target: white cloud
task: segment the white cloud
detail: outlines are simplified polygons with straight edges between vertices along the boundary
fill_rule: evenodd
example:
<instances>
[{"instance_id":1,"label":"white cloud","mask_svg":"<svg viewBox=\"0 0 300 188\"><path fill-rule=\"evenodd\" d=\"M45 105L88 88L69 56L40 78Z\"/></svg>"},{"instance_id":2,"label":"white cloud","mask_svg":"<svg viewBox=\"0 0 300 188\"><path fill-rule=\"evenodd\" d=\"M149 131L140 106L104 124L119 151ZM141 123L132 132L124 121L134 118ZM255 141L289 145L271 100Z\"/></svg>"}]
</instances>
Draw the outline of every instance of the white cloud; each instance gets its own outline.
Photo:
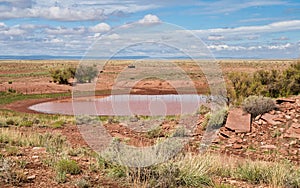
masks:
<instances>
[{"instance_id":1,"label":"white cloud","mask_svg":"<svg viewBox=\"0 0 300 188\"><path fill-rule=\"evenodd\" d=\"M87 30L83 27L73 28L55 27L57 28L49 28L45 29L45 31L47 34L58 35L77 35L82 34Z\"/></svg>"},{"instance_id":2,"label":"white cloud","mask_svg":"<svg viewBox=\"0 0 300 188\"><path fill-rule=\"evenodd\" d=\"M214 50L218 51L227 50L231 51L236 50L234 51L241 50L245 50L246 48L242 46L230 46L225 44L221 44L219 45L209 45L208 48Z\"/></svg>"},{"instance_id":3,"label":"white cloud","mask_svg":"<svg viewBox=\"0 0 300 188\"><path fill-rule=\"evenodd\" d=\"M0 15L0 19L23 18L43 18L51 20L66 21L74 21L97 20L104 20L112 16L119 16L155 8L160 6L154 4L146 4L142 1L132 0L134 1L125 1L109 0L100 2L95 0L87 0L83 1L73 0L58 1L40 0L0 0ZM1 1L3 4L5 5L1 5Z\"/></svg>"},{"instance_id":4,"label":"white cloud","mask_svg":"<svg viewBox=\"0 0 300 188\"><path fill-rule=\"evenodd\" d=\"M32 6L32 1L30 0L0 0L0 4L1 3L5 6L9 6L21 8L28 8Z\"/></svg>"},{"instance_id":5,"label":"white cloud","mask_svg":"<svg viewBox=\"0 0 300 188\"><path fill-rule=\"evenodd\" d=\"M138 23L143 24L156 24L161 22L161 21L158 17L158 16L151 14L147 14L149 15L145 15L143 19L139 20Z\"/></svg>"},{"instance_id":6,"label":"white cloud","mask_svg":"<svg viewBox=\"0 0 300 188\"><path fill-rule=\"evenodd\" d=\"M271 45L266 47L271 50L273 49L282 50L283 50L287 49L293 46L292 45L291 43L285 43L287 44L275 45Z\"/></svg>"},{"instance_id":7,"label":"white cloud","mask_svg":"<svg viewBox=\"0 0 300 188\"><path fill-rule=\"evenodd\" d=\"M289 38L284 36L281 36L281 37L273 39L274 40L284 41L289 40Z\"/></svg>"},{"instance_id":8,"label":"white cloud","mask_svg":"<svg viewBox=\"0 0 300 188\"><path fill-rule=\"evenodd\" d=\"M192 31L197 34L204 35L212 35L210 34L219 35L240 35L251 34L270 33L274 33L278 32L287 31L300 30L300 20L291 20L287 21L275 22L267 25L257 26L244 26L233 28L220 28L204 30L196 30Z\"/></svg>"},{"instance_id":9,"label":"white cloud","mask_svg":"<svg viewBox=\"0 0 300 188\"><path fill-rule=\"evenodd\" d=\"M38 26L33 24L23 24L19 26L21 27L20 28L27 30L28 28L28 30L32 30L36 28L38 28Z\"/></svg>"},{"instance_id":10,"label":"white cloud","mask_svg":"<svg viewBox=\"0 0 300 188\"><path fill-rule=\"evenodd\" d=\"M110 34L112 35L108 35L107 38L110 39L115 40L120 39L120 35L116 34Z\"/></svg>"},{"instance_id":11,"label":"white cloud","mask_svg":"<svg viewBox=\"0 0 300 188\"><path fill-rule=\"evenodd\" d=\"M239 22L244 23L254 22L269 21L278 21L278 18L251 18L249 19L244 19L239 21Z\"/></svg>"},{"instance_id":12,"label":"white cloud","mask_svg":"<svg viewBox=\"0 0 300 188\"><path fill-rule=\"evenodd\" d=\"M56 38L52 39L49 41L46 42L53 43L55 43L53 44L57 43L61 43L65 42L61 39Z\"/></svg>"},{"instance_id":13,"label":"white cloud","mask_svg":"<svg viewBox=\"0 0 300 188\"><path fill-rule=\"evenodd\" d=\"M290 43L285 43L287 44L283 44L265 45L247 46L247 47L239 45L229 45L225 44L213 45L209 45L208 48L212 50L219 51L245 51L262 50L287 50L287 49L295 47L295 45Z\"/></svg>"},{"instance_id":14,"label":"white cloud","mask_svg":"<svg viewBox=\"0 0 300 188\"><path fill-rule=\"evenodd\" d=\"M0 22L0 28L2 28L6 27L6 24L2 22Z\"/></svg>"},{"instance_id":15,"label":"white cloud","mask_svg":"<svg viewBox=\"0 0 300 188\"><path fill-rule=\"evenodd\" d=\"M252 7L263 6L281 5L285 5L289 4L285 1L281 0L275 0L271 1L267 0L250 0L252 1L246 0L241 0L237 2L236 0L220 0L222 1L206 2L197 2L198 6L203 7L203 9L201 12L201 14L219 14L223 13L224 14L238 11L244 9Z\"/></svg>"},{"instance_id":16,"label":"white cloud","mask_svg":"<svg viewBox=\"0 0 300 188\"><path fill-rule=\"evenodd\" d=\"M110 30L112 28L106 23L100 23L96 25L89 28L90 33L91 32L98 33L106 32Z\"/></svg>"},{"instance_id":17,"label":"white cloud","mask_svg":"<svg viewBox=\"0 0 300 188\"><path fill-rule=\"evenodd\" d=\"M221 40L225 39L225 37L221 35L210 35L209 37L208 35L208 40L215 41Z\"/></svg>"},{"instance_id":18,"label":"white cloud","mask_svg":"<svg viewBox=\"0 0 300 188\"><path fill-rule=\"evenodd\" d=\"M0 34L10 36L17 36L25 34L27 32L24 30L22 30L18 28L11 28L4 30L0 31Z\"/></svg>"}]
</instances>

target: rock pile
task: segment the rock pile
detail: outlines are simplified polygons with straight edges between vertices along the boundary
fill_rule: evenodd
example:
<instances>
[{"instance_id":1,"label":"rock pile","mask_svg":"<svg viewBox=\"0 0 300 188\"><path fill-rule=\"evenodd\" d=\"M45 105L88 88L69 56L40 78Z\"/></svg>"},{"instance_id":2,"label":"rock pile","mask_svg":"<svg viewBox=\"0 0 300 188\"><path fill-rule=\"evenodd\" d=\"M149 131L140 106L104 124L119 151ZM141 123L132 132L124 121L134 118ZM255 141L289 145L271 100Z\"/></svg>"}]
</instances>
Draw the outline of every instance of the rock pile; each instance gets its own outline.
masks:
<instances>
[{"instance_id":1,"label":"rock pile","mask_svg":"<svg viewBox=\"0 0 300 188\"><path fill-rule=\"evenodd\" d=\"M250 115L245 113L240 109L231 109L229 112L226 125L219 130L219 138L214 148L219 148L223 153L234 154L241 156L271 160L276 158L289 159L300 163L300 96L289 99L277 99L276 102L278 106L278 109L269 112L257 117L251 119Z\"/></svg>"}]
</instances>

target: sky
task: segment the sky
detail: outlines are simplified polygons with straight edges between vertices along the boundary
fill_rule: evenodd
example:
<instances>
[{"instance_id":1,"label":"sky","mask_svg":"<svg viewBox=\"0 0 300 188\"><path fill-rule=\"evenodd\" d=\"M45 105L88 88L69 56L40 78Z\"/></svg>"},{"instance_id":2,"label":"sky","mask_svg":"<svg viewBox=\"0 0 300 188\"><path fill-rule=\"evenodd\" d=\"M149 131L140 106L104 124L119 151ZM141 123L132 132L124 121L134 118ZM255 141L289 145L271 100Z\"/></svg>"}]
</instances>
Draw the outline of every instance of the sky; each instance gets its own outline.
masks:
<instances>
[{"instance_id":1,"label":"sky","mask_svg":"<svg viewBox=\"0 0 300 188\"><path fill-rule=\"evenodd\" d=\"M135 37L135 31L130 29L131 34L122 39L122 32L129 33L128 26L132 25L142 31L148 31L151 26L162 29L166 38L167 33L179 43L191 49L195 46L202 45L217 58L299 58L300 54L300 2L296 0L209 0L187 0L183 1L175 0L150 1L140 0L79 0L0 0L0 56L12 55L16 56L37 55L68 56L84 56L97 42L103 44L98 50L108 50L102 54L115 53L110 47L125 46L129 42L134 43L134 38L140 38L139 42L147 41L156 37L159 32L152 35L148 32L139 32ZM130 48L130 55L152 55L154 46L151 46L147 52L146 48L141 52L135 48ZM195 40L188 40L188 36L179 35L180 30L189 32L195 36ZM170 50L163 50L165 54L177 54ZM161 26L169 26L169 30ZM197 40L201 40L201 45ZM160 48L168 48L164 46Z\"/></svg>"}]
</instances>

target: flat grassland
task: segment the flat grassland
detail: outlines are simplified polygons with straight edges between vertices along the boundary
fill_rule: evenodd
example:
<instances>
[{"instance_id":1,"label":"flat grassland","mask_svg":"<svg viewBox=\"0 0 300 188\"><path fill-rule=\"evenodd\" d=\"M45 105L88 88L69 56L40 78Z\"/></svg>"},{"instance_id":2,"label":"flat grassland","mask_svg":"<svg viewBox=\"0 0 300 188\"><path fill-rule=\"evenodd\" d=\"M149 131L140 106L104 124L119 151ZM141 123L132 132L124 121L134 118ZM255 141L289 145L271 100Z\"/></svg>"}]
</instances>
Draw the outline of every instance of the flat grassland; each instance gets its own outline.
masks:
<instances>
[{"instance_id":1,"label":"flat grassland","mask_svg":"<svg viewBox=\"0 0 300 188\"><path fill-rule=\"evenodd\" d=\"M57 93L69 92L72 90L72 86L64 85L59 85L53 82L49 71L52 69L57 69L67 67L75 67L81 62L72 60L71 61L63 60L36 60L32 61L26 60L2 60L0 63L0 91L7 91L10 87L20 93L26 94ZM229 73L234 72L253 72L259 70L268 70L275 69L283 70L296 60L217 60L219 66L225 76ZM111 88L115 80L120 72L129 65L136 61L124 60L113 60L108 62L103 69L103 73L100 74L98 79L97 90L106 90ZM194 82L200 93L205 93L207 90L207 85L205 85L205 78L200 68L194 63L190 61L180 60L169 61L183 69ZM161 81L152 83L151 87L159 90L163 90L167 87L167 83L164 83L162 79ZM157 62L151 71L160 71L161 68ZM147 84L144 83L137 85L145 87Z\"/></svg>"},{"instance_id":2,"label":"flat grassland","mask_svg":"<svg viewBox=\"0 0 300 188\"><path fill-rule=\"evenodd\" d=\"M254 124L255 131L247 134L232 133L229 138L218 139L211 145L206 154L199 154L198 148L205 130L204 124L207 120L207 110L200 113L197 126L191 140L179 154L165 163L143 168L126 167L106 160L93 151L81 136L74 117L70 116L42 114L30 111L26 107L40 102L71 97L72 86L54 83L49 70L70 67L76 67L80 61L54 60L38 60L34 61L20 60L6 60L0 62L0 183L0 187L139 187L235 187L300 187L300 140L293 138L284 138L283 134L293 124L299 125L300 120L299 107L299 96L291 97L298 102L292 105L281 104L280 109L287 114L281 124L274 126ZM135 131L121 124L117 117L100 117L101 121L109 134L115 138L114 142L120 142L137 147L153 145L161 142L177 131L178 117L170 116L159 126L144 132ZM228 74L234 72L243 72L250 73L260 70L283 70L297 60L217 60L218 64L222 71L226 83L229 83ZM114 60L108 62L97 78L96 89L98 95L108 95L113 87L118 76L124 69L135 62L130 60ZM161 94L176 93L175 88L164 79L148 78L136 81L129 93L144 94ZM171 60L169 61L180 67L191 79L199 94L207 94L209 90L205 76L199 67L191 61L179 60ZM122 83L119 87L123 89L132 85L130 81ZM269 149L259 147L262 143L277 147ZM163 69L157 64L153 70L158 72ZM136 77L129 75L129 80L133 81ZM184 85L187 83L183 82L178 84Z\"/></svg>"}]
</instances>

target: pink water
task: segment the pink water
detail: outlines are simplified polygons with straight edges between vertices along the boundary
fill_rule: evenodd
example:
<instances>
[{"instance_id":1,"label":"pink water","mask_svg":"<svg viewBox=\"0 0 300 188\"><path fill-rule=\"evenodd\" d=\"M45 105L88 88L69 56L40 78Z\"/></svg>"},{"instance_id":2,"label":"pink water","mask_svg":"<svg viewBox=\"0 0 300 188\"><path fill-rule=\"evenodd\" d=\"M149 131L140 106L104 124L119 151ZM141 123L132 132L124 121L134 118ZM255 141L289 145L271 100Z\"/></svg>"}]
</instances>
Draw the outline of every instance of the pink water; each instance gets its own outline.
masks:
<instances>
[{"instance_id":1,"label":"pink water","mask_svg":"<svg viewBox=\"0 0 300 188\"><path fill-rule=\"evenodd\" d=\"M82 99L77 99L61 101L55 101L42 103L31 106L29 109L40 112L44 113L53 114L76 115L114 115L118 116L135 115L144 115L153 116L166 115L189 114L194 113L198 110L201 105L206 103L206 97L199 95L115 95L102 98L96 98L92 100Z\"/></svg>"}]
</instances>

